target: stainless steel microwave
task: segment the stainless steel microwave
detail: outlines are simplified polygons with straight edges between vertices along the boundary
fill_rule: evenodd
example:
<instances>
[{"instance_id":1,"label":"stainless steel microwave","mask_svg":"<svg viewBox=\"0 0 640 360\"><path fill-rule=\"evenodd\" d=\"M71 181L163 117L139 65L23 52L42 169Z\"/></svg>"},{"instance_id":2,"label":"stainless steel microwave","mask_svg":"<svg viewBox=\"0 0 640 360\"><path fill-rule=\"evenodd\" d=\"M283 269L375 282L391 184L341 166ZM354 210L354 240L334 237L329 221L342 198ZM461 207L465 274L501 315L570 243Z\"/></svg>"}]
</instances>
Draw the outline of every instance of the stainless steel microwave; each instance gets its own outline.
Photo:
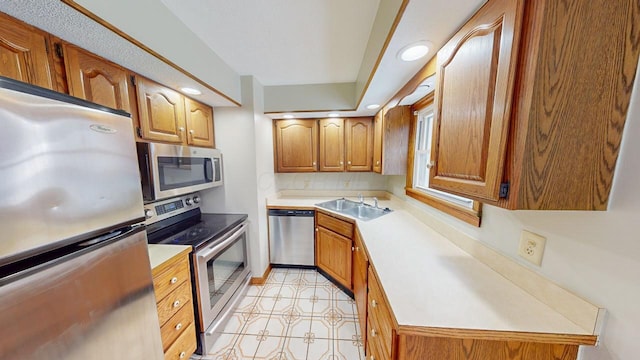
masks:
<instances>
[{"instance_id":1,"label":"stainless steel microwave","mask_svg":"<svg viewBox=\"0 0 640 360\"><path fill-rule=\"evenodd\" d=\"M141 176L143 197L145 202L154 201L223 185L222 157L220 151L216 149L154 143L137 143L137 150Z\"/></svg>"}]
</instances>

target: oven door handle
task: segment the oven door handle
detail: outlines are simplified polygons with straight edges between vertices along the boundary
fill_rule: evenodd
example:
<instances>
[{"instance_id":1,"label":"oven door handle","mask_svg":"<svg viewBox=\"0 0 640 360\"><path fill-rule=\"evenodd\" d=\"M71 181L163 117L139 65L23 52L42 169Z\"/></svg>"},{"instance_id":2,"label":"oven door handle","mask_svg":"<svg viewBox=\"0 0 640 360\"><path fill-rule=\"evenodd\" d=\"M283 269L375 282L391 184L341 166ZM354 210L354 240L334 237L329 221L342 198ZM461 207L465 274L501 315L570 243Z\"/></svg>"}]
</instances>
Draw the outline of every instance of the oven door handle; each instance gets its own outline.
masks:
<instances>
[{"instance_id":1,"label":"oven door handle","mask_svg":"<svg viewBox=\"0 0 640 360\"><path fill-rule=\"evenodd\" d=\"M201 259L207 260L223 248L232 243L243 233L244 233L248 225L245 223L240 225L234 233L226 239L220 243L212 246L208 248L209 250L203 253L197 253L197 257Z\"/></svg>"}]
</instances>

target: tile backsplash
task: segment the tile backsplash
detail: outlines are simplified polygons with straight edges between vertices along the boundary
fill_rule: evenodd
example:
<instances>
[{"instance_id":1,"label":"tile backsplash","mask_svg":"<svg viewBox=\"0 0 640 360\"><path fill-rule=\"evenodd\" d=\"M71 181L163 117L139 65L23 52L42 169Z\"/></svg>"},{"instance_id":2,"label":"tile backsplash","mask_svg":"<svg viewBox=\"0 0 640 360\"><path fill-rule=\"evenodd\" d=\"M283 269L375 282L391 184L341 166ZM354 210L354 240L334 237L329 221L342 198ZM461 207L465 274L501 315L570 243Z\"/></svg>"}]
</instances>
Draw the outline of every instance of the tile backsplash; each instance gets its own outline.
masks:
<instances>
[{"instance_id":1,"label":"tile backsplash","mask_svg":"<svg viewBox=\"0 0 640 360\"><path fill-rule=\"evenodd\" d=\"M387 177L376 173L344 172L346 173L275 173L275 183L277 191L288 190L386 190L387 186Z\"/></svg>"}]
</instances>

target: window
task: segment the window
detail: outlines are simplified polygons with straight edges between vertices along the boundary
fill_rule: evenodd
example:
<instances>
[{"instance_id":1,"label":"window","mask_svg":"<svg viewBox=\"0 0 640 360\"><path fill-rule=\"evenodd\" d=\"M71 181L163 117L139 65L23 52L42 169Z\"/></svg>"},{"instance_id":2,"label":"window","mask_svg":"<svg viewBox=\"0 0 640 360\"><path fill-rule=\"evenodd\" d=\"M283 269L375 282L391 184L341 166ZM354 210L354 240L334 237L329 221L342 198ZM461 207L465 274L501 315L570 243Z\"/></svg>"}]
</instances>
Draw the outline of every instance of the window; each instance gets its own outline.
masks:
<instances>
[{"instance_id":1,"label":"window","mask_svg":"<svg viewBox=\"0 0 640 360\"><path fill-rule=\"evenodd\" d=\"M413 107L414 113L410 137L410 150L413 156L409 156L406 194L411 197L471 224L479 227L480 222L481 204L476 201L434 189L429 188L429 165L431 157L431 144L433 136L434 116L433 93L418 101Z\"/></svg>"}]
</instances>

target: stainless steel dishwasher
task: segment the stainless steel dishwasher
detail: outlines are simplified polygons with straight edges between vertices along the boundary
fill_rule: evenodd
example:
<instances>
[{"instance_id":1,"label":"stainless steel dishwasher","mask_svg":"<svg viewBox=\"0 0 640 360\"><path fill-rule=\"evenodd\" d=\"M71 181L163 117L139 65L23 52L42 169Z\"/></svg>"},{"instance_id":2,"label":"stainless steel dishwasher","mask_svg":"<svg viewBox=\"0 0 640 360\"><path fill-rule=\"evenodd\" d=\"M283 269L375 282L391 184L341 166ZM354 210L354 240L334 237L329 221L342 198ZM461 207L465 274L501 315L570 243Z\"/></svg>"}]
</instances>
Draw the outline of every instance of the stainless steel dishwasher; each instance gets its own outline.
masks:
<instances>
[{"instance_id":1,"label":"stainless steel dishwasher","mask_svg":"<svg viewBox=\"0 0 640 360\"><path fill-rule=\"evenodd\" d=\"M315 266L314 225L314 210L294 210L270 209L268 213L269 217L270 259L271 265L292 266Z\"/></svg>"}]
</instances>

